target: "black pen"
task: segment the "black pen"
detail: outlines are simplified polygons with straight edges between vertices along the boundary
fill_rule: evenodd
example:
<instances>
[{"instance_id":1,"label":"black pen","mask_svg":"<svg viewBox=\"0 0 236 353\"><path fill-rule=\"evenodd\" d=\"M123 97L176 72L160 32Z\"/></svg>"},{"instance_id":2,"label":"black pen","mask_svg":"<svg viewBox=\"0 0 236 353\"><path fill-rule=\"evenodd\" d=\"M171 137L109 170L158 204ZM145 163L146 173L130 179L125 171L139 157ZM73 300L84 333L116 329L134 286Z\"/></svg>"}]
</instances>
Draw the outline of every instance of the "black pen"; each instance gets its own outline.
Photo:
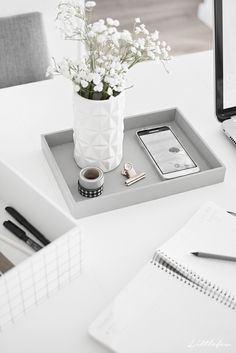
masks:
<instances>
[{"instance_id":1,"label":"black pen","mask_svg":"<svg viewBox=\"0 0 236 353\"><path fill-rule=\"evenodd\" d=\"M214 259L226 261L236 262L236 257L229 256L223 255L215 254L200 252L192 252L191 254L195 255L195 256L203 258Z\"/></svg>"},{"instance_id":2,"label":"black pen","mask_svg":"<svg viewBox=\"0 0 236 353\"><path fill-rule=\"evenodd\" d=\"M44 245L47 245L51 242L40 232L31 224L16 210L12 207L6 207L5 210L16 220L23 226L32 234Z\"/></svg>"},{"instance_id":3,"label":"black pen","mask_svg":"<svg viewBox=\"0 0 236 353\"><path fill-rule=\"evenodd\" d=\"M228 211L226 212L233 216L236 216L236 213L232 211Z\"/></svg>"},{"instance_id":4,"label":"black pen","mask_svg":"<svg viewBox=\"0 0 236 353\"><path fill-rule=\"evenodd\" d=\"M15 224L9 220L3 223L3 226L6 228L17 237L23 241L35 251L38 251L43 248L41 246L26 235L25 231L20 228Z\"/></svg>"}]
</instances>

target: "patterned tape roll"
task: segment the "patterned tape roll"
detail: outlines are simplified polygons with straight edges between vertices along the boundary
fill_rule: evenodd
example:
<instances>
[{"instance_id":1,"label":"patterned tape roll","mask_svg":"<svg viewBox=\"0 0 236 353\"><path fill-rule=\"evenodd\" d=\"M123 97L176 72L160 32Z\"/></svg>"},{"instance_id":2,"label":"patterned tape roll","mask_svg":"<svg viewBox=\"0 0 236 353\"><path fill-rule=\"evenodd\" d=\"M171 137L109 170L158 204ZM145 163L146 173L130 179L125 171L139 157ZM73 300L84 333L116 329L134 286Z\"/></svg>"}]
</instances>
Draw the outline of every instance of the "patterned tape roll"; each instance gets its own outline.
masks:
<instances>
[{"instance_id":1,"label":"patterned tape roll","mask_svg":"<svg viewBox=\"0 0 236 353\"><path fill-rule=\"evenodd\" d=\"M86 167L81 170L79 175L78 186L80 194L85 197L91 198L99 196L102 194L104 181L104 176L103 172L100 168L94 167Z\"/></svg>"}]
</instances>

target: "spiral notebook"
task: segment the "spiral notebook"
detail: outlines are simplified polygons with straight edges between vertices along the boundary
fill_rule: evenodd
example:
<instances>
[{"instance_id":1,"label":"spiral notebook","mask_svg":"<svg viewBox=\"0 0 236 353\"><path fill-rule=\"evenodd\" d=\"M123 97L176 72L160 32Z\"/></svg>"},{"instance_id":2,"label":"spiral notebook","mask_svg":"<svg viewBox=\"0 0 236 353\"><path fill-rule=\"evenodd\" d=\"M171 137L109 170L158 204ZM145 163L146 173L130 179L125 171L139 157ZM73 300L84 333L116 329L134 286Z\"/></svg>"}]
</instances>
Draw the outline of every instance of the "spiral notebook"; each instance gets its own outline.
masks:
<instances>
[{"instance_id":1,"label":"spiral notebook","mask_svg":"<svg viewBox=\"0 0 236 353\"><path fill-rule=\"evenodd\" d=\"M236 256L236 218L212 203L206 203L177 234L159 249L155 251L153 257L138 274L94 322L89 329L90 335L111 350L118 353L156 353L217 352L236 352L236 293L236 263L196 258L190 252L196 250L216 252Z\"/></svg>"}]
</instances>

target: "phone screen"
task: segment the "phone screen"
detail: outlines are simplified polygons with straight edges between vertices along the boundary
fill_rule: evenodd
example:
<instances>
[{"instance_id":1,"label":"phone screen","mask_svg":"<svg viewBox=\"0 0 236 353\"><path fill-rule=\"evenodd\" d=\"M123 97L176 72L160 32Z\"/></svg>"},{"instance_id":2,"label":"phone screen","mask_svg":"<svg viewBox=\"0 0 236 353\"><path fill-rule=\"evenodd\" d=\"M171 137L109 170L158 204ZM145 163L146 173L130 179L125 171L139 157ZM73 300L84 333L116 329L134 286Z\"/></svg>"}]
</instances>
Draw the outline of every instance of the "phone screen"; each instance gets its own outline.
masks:
<instances>
[{"instance_id":1,"label":"phone screen","mask_svg":"<svg viewBox=\"0 0 236 353\"><path fill-rule=\"evenodd\" d=\"M138 135L146 146L152 157L160 169L163 174L166 174L174 172L188 169L196 167L196 165L184 149L173 133L170 128L166 127L162 127L160 128L152 129L138 132Z\"/></svg>"}]
</instances>

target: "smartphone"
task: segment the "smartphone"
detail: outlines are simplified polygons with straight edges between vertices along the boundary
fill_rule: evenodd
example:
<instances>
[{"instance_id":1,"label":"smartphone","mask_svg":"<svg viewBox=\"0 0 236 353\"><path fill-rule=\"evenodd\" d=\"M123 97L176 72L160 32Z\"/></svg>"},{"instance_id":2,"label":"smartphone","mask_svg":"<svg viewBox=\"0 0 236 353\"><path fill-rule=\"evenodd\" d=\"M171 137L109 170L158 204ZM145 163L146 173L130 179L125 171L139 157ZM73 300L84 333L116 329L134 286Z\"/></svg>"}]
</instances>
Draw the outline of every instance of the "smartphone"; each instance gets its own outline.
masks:
<instances>
[{"instance_id":1,"label":"smartphone","mask_svg":"<svg viewBox=\"0 0 236 353\"><path fill-rule=\"evenodd\" d=\"M170 179L190 174L199 172L200 169L187 152L169 126L162 126L148 129L140 130L136 132L138 138L144 148L150 157L158 171L160 175L163 179Z\"/></svg>"}]
</instances>

